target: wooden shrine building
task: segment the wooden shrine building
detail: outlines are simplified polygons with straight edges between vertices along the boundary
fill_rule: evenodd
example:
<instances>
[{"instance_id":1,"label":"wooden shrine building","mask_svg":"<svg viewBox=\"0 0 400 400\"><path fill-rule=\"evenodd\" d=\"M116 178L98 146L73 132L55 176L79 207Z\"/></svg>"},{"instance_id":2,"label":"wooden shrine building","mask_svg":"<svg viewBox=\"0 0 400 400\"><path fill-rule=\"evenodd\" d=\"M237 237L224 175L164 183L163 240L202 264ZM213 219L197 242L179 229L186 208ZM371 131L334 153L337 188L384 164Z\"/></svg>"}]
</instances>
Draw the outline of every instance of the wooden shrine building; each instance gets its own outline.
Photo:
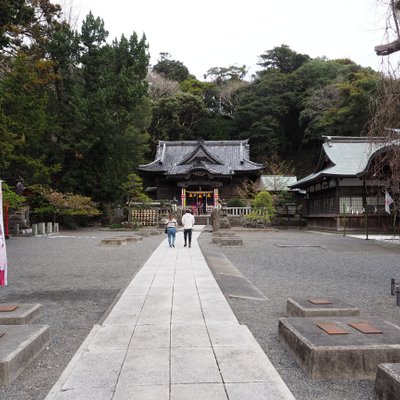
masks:
<instances>
[{"instance_id":1,"label":"wooden shrine building","mask_svg":"<svg viewBox=\"0 0 400 400\"><path fill-rule=\"evenodd\" d=\"M156 200L178 200L182 207L190 206L205 207L216 206L219 200L227 200L237 196L237 186L246 178L258 178L263 165L250 161L248 140L226 141L199 141L159 141L154 161L146 165L140 165L139 168L146 184L153 188L154 192L151 196Z\"/></svg>"},{"instance_id":2,"label":"wooden shrine building","mask_svg":"<svg viewBox=\"0 0 400 400\"><path fill-rule=\"evenodd\" d=\"M303 215L307 221L307 227L312 228L334 230L340 231L344 229L359 230L387 231L392 229L393 217L385 211L385 196L384 181L374 173L373 164L383 151L387 151L394 144L385 142L383 138L347 137L333 137L325 137L320 156L315 172L288 186L292 189L297 189L307 192L303 201Z\"/></svg>"}]
</instances>

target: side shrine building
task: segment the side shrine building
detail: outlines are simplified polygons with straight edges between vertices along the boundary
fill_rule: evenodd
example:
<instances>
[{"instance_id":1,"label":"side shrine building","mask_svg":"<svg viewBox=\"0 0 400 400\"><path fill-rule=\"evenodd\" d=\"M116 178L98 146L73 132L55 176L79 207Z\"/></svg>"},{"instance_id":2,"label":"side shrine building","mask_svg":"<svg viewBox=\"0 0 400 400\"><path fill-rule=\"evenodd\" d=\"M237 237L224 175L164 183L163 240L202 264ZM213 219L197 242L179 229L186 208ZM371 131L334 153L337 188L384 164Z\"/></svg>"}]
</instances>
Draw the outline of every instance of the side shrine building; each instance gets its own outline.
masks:
<instances>
[{"instance_id":1,"label":"side shrine building","mask_svg":"<svg viewBox=\"0 0 400 400\"><path fill-rule=\"evenodd\" d=\"M341 230L346 229L368 231L368 229L376 231L387 231L393 228L393 215L389 215L385 210L385 178L376 174L375 163L379 161L383 153L390 151L394 144L385 142L383 138L347 137L335 137L325 137L320 156L315 172L288 186L292 189L302 190L306 193L303 203L303 215L307 221L307 227L316 229Z\"/></svg>"},{"instance_id":2,"label":"side shrine building","mask_svg":"<svg viewBox=\"0 0 400 400\"><path fill-rule=\"evenodd\" d=\"M246 178L258 178L263 165L250 161L248 140L228 141L159 141L154 162L138 167L145 180L153 189L152 197L156 200L178 200L182 207L190 206L205 207L217 206L219 199L228 200L233 197L237 196L237 187Z\"/></svg>"}]
</instances>

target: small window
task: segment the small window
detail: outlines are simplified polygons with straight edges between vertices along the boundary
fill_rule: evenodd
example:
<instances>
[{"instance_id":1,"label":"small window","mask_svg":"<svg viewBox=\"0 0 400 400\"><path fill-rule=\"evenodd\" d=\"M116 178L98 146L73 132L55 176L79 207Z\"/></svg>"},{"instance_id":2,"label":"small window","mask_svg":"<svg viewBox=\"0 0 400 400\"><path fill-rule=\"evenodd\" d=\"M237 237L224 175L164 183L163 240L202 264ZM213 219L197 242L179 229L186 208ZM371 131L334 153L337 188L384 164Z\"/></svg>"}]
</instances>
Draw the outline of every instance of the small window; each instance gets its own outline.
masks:
<instances>
[{"instance_id":1,"label":"small window","mask_svg":"<svg viewBox=\"0 0 400 400\"><path fill-rule=\"evenodd\" d=\"M371 214L381 213L385 211L385 200L383 196L378 196L372 197L372 196L366 198L367 202L367 205L368 213Z\"/></svg>"},{"instance_id":2,"label":"small window","mask_svg":"<svg viewBox=\"0 0 400 400\"><path fill-rule=\"evenodd\" d=\"M360 195L360 197L340 197L339 200L340 209L340 213L345 214L359 214L364 212L365 211L363 205L363 199Z\"/></svg>"}]
</instances>

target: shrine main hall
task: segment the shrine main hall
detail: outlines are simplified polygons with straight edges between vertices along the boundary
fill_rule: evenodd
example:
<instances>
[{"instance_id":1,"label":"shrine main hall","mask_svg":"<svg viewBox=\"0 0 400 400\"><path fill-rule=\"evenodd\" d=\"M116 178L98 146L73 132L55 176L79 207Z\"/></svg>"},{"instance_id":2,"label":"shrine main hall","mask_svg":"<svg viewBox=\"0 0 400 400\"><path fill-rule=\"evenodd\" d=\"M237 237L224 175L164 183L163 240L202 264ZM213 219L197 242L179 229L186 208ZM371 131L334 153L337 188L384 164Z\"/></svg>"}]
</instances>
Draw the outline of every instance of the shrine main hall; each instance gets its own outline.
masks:
<instances>
[{"instance_id":1,"label":"shrine main hall","mask_svg":"<svg viewBox=\"0 0 400 400\"><path fill-rule=\"evenodd\" d=\"M199 141L159 141L154 161L148 164L139 166L139 170L148 186L148 193L155 200L180 200L181 207L216 207L220 198L225 201L238 196L237 187L246 179L256 179L264 165L250 161L250 150L248 140L226 141Z\"/></svg>"}]
</instances>

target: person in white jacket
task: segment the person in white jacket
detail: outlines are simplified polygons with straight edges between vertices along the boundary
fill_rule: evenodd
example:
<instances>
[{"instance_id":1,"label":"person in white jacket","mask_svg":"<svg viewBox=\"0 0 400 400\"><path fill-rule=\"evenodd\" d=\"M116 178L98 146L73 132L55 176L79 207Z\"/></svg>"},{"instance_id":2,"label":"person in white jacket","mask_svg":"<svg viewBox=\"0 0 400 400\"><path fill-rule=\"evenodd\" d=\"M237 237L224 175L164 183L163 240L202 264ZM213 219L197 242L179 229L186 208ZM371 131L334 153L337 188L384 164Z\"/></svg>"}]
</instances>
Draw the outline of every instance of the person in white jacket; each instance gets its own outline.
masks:
<instances>
[{"instance_id":1,"label":"person in white jacket","mask_svg":"<svg viewBox=\"0 0 400 400\"><path fill-rule=\"evenodd\" d=\"M194 217L189 209L187 209L185 213L182 217L182 223L184 230L184 247L188 246L190 249L191 245L192 235L192 231L195 221Z\"/></svg>"}]
</instances>

